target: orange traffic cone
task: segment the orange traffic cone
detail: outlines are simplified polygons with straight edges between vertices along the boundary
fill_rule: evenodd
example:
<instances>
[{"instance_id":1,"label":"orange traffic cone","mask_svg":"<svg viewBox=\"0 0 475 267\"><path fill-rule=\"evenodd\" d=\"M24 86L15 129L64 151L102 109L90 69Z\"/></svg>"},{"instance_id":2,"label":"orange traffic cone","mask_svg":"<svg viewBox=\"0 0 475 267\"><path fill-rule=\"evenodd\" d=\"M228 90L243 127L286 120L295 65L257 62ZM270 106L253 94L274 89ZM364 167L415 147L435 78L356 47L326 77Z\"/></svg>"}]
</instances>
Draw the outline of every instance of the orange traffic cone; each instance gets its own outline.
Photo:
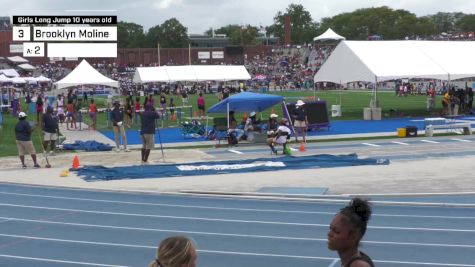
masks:
<instances>
[{"instance_id":1,"label":"orange traffic cone","mask_svg":"<svg viewBox=\"0 0 475 267\"><path fill-rule=\"evenodd\" d=\"M75 155L72 163L72 168L75 169L79 168L79 160L77 155Z\"/></svg>"},{"instance_id":2,"label":"orange traffic cone","mask_svg":"<svg viewBox=\"0 0 475 267\"><path fill-rule=\"evenodd\" d=\"M305 147L304 142L301 142L301 144L299 150L299 151L304 152L305 151Z\"/></svg>"}]
</instances>

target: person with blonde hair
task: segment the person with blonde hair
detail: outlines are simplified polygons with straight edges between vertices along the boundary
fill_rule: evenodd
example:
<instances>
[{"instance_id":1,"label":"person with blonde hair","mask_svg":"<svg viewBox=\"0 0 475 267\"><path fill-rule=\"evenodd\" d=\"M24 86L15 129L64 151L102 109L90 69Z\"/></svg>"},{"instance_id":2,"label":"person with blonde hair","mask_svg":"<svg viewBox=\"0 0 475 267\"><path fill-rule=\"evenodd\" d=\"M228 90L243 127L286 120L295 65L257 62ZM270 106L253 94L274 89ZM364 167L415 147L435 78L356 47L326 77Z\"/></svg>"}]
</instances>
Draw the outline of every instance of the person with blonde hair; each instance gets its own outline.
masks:
<instances>
[{"instance_id":1,"label":"person with blonde hair","mask_svg":"<svg viewBox=\"0 0 475 267\"><path fill-rule=\"evenodd\" d=\"M156 259L151 262L148 267L195 267L197 258L195 246L192 241L188 238L184 236L173 236L165 239L161 242L157 250Z\"/></svg>"}]
</instances>

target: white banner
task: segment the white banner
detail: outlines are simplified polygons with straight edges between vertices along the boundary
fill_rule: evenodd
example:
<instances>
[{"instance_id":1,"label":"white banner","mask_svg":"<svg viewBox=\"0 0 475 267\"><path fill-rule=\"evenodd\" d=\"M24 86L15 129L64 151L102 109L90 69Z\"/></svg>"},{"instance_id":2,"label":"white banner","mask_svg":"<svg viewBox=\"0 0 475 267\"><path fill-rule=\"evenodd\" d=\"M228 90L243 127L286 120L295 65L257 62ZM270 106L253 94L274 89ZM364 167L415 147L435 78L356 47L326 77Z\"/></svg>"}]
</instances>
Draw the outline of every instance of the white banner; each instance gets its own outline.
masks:
<instances>
[{"instance_id":1,"label":"white banner","mask_svg":"<svg viewBox=\"0 0 475 267\"><path fill-rule=\"evenodd\" d=\"M212 51L212 58L215 59L224 59L224 51Z\"/></svg>"},{"instance_id":2,"label":"white banner","mask_svg":"<svg viewBox=\"0 0 475 267\"><path fill-rule=\"evenodd\" d=\"M51 57L82 57L86 58L93 57L103 58L108 57L117 58L117 43L48 43L47 50L47 55Z\"/></svg>"},{"instance_id":3,"label":"white banner","mask_svg":"<svg viewBox=\"0 0 475 267\"><path fill-rule=\"evenodd\" d=\"M208 51L205 52L203 51L199 52L198 53L198 59L210 59L210 52Z\"/></svg>"},{"instance_id":4,"label":"white banner","mask_svg":"<svg viewBox=\"0 0 475 267\"><path fill-rule=\"evenodd\" d=\"M23 53L23 44L10 44L10 53Z\"/></svg>"}]
</instances>

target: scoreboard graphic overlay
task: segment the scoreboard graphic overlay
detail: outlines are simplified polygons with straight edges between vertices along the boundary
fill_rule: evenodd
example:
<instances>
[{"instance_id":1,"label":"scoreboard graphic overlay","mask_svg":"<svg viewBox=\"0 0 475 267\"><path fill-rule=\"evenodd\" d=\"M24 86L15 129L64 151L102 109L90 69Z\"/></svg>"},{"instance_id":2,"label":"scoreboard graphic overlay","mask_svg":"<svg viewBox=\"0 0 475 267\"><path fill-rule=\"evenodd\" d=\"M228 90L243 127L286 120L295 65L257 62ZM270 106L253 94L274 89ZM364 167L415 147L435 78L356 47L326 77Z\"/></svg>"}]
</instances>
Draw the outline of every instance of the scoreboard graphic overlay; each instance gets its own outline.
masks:
<instances>
[{"instance_id":1,"label":"scoreboard graphic overlay","mask_svg":"<svg viewBox=\"0 0 475 267\"><path fill-rule=\"evenodd\" d=\"M93 57L98 58L113 58L117 57L117 16L34 16L27 15L23 16L13 16L13 41L19 41L23 42L23 57L42 57L89 58Z\"/></svg>"}]
</instances>

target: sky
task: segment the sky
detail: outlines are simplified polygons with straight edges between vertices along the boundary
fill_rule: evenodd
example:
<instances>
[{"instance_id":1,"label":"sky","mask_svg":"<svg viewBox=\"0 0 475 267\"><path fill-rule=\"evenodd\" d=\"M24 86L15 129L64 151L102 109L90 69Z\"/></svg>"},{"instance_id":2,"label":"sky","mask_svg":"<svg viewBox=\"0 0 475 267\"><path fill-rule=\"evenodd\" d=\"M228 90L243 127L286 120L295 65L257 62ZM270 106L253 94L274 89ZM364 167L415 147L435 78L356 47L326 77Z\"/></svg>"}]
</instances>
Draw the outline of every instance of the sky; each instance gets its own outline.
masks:
<instances>
[{"instance_id":1,"label":"sky","mask_svg":"<svg viewBox=\"0 0 475 267\"><path fill-rule=\"evenodd\" d=\"M187 28L189 34L201 34L211 28L218 28L231 24L259 26L268 26L273 24L273 19L279 11L284 12L291 3L300 4L311 14L313 20L318 22L325 17L330 17L345 12L351 12L360 8L387 6L394 9L405 9L419 16L434 14L438 12L462 12L468 14L475 14L475 0L342 0L302 0L298 1L280 0L73 0L0 0L0 16L29 15L117 15L119 21L132 22L143 26L145 31L154 26L161 24L168 19L175 17Z\"/></svg>"}]
</instances>

